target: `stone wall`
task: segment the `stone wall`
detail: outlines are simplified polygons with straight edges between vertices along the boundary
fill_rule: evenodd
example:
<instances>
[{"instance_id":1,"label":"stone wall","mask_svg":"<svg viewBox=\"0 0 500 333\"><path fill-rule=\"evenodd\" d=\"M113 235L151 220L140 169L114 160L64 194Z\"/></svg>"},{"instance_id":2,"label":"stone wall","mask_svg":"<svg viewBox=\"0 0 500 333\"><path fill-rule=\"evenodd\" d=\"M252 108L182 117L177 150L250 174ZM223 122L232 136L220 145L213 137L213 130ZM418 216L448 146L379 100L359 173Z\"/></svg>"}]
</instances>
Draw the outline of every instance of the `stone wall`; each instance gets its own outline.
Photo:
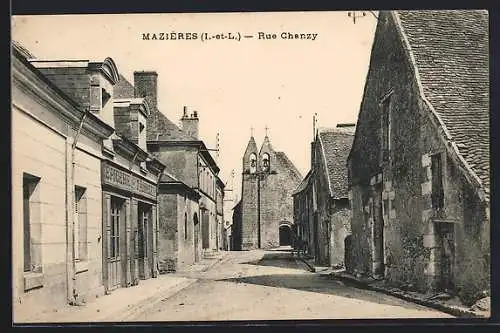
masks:
<instances>
[{"instance_id":1,"label":"stone wall","mask_svg":"<svg viewBox=\"0 0 500 333\"><path fill-rule=\"evenodd\" d=\"M178 226L178 195L173 193L160 193L158 196L158 228L159 226L158 235L158 260L160 273L171 271L173 262L175 268L177 265L177 253L179 249L179 246L177 238L179 233Z\"/></svg>"},{"instance_id":2,"label":"stone wall","mask_svg":"<svg viewBox=\"0 0 500 333\"><path fill-rule=\"evenodd\" d=\"M489 287L485 281L489 280L489 271L486 267L489 262L489 240L486 236L490 226L485 215L486 208L469 187L462 172L448 154L442 138L430 117L430 111L420 98L417 83L392 21L387 15L381 15L375 38L370 67L358 122L358 130L349 164L352 214L353 256L355 271L371 275L373 271L373 220L370 216L370 208L376 195L381 195L384 226L384 249L385 277L388 283L397 286L406 285L422 291L438 288L443 265L441 261L442 245L437 231L439 223L451 223L454 236L455 257L453 264L453 283L459 292L474 285L477 290ZM388 161L380 162L380 99L392 89L390 100L391 116L391 149ZM432 154L441 154L443 163L444 213L438 218L432 207L431 198L432 185L431 158Z\"/></svg>"}]
</instances>

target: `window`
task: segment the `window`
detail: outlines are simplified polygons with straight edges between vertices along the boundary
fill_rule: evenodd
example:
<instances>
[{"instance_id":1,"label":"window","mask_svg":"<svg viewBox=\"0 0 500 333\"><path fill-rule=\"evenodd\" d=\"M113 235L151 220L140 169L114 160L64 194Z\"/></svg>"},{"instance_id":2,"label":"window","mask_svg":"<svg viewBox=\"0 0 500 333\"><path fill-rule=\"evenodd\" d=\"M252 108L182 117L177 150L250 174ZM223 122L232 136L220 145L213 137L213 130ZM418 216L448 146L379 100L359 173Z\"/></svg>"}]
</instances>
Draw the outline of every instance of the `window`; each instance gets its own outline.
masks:
<instances>
[{"instance_id":1,"label":"window","mask_svg":"<svg viewBox=\"0 0 500 333\"><path fill-rule=\"evenodd\" d=\"M143 123L141 121L139 124L139 133L142 133L145 127Z\"/></svg>"},{"instance_id":2,"label":"window","mask_svg":"<svg viewBox=\"0 0 500 333\"><path fill-rule=\"evenodd\" d=\"M381 158L382 162L388 161L390 157L391 143L391 99L389 95L381 104L381 142L382 146L381 153Z\"/></svg>"},{"instance_id":3,"label":"window","mask_svg":"<svg viewBox=\"0 0 500 333\"><path fill-rule=\"evenodd\" d=\"M23 176L23 229L24 267L25 272L33 271L37 271L37 266L35 263L35 258L32 243L32 239L33 233L32 226L33 222L32 220L33 204L34 206L33 198L35 190L39 182L40 178L25 173Z\"/></svg>"},{"instance_id":4,"label":"window","mask_svg":"<svg viewBox=\"0 0 500 333\"><path fill-rule=\"evenodd\" d=\"M111 96L103 87L101 90L101 106L104 107L107 103L110 100Z\"/></svg>"},{"instance_id":5,"label":"window","mask_svg":"<svg viewBox=\"0 0 500 333\"><path fill-rule=\"evenodd\" d=\"M187 213L185 213L184 220L184 238L186 241L188 236L187 233L187 229L188 227L187 222L188 224L187 219Z\"/></svg>"},{"instance_id":6,"label":"window","mask_svg":"<svg viewBox=\"0 0 500 333\"><path fill-rule=\"evenodd\" d=\"M139 219L138 223L139 239L139 244L138 248L139 252L139 258L143 259L148 257L148 253L149 245L148 243L149 239L148 234L149 236L149 231L150 213L151 209L150 205L141 204L139 210Z\"/></svg>"},{"instance_id":7,"label":"window","mask_svg":"<svg viewBox=\"0 0 500 333\"><path fill-rule=\"evenodd\" d=\"M252 153L250 156L250 173L252 174L256 172L256 168L257 158L255 153Z\"/></svg>"},{"instance_id":8,"label":"window","mask_svg":"<svg viewBox=\"0 0 500 333\"><path fill-rule=\"evenodd\" d=\"M121 209L124 202L120 199L116 198L112 198L111 203L111 222L110 245L110 258L115 258L119 257L120 253L119 246L120 231Z\"/></svg>"},{"instance_id":9,"label":"window","mask_svg":"<svg viewBox=\"0 0 500 333\"><path fill-rule=\"evenodd\" d=\"M442 159L441 154L436 154L431 156L431 162L432 184L432 191L431 196L432 206L435 212L439 215L441 214L444 207L444 199L443 176Z\"/></svg>"},{"instance_id":10,"label":"window","mask_svg":"<svg viewBox=\"0 0 500 333\"><path fill-rule=\"evenodd\" d=\"M82 187L75 186L75 226L74 224L75 232L75 241L74 245L75 253L75 260L83 260L87 259L87 220L86 189Z\"/></svg>"},{"instance_id":11,"label":"window","mask_svg":"<svg viewBox=\"0 0 500 333\"><path fill-rule=\"evenodd\" d=\"M90 88L90 110L96 112L97 112L101 111L103 103L103 95L102 93L103 91L99 85L100 84L92 84Z\"/></svg>"},{"instance_id":12,"label":"window","mask_svg":"<svg viewBox=\"0 0 500 333\"><path fill-rule=\"evenodd\" d=\"M264 172L268 172L270 169L270 158L268 153L264 153L263 156L262 160L263 164L263 170Z\"/></svg>"}]
</instances>

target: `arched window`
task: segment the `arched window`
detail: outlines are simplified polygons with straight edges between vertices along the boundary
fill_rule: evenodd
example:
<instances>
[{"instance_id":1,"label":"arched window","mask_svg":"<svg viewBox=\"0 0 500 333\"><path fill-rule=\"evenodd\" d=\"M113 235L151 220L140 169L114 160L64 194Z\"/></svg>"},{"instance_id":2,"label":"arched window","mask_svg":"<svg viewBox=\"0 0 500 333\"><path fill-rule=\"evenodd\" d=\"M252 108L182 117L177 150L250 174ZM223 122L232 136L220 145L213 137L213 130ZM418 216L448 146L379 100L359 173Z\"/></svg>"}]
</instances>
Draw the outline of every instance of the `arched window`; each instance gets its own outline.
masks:
<instances>
[{"instance_id":1,"label":"arched window","mask_svg":"<svg viewBox=\"0 0 500 333\"><path fill-rule=\"evenodd\" d=\"M187 240L187 231L188 227L187 220L187 213L185 213L184 229L184 239Z\"/></svg>"},{"instance_id":2,"label":"arched window","mask_svg":"<svg viewBox=\"0 0 500 333\"><path fill-rule=\"evenodd\" d=\"M270 169L270 158L268 153L264 153L262 159L262 168L264 172L268 172Z\"/></svg>"},{"instance_id":3,"label":"arched window","mask_svg":"<svg viewBox=\"0 0 500 333\"><path fill-rule=\"evenodd\" d=\"M250 156L250 173L252 174L256 172L257 166L257 158L255 153L252 153Z\"/></svg>"}]
</instances>

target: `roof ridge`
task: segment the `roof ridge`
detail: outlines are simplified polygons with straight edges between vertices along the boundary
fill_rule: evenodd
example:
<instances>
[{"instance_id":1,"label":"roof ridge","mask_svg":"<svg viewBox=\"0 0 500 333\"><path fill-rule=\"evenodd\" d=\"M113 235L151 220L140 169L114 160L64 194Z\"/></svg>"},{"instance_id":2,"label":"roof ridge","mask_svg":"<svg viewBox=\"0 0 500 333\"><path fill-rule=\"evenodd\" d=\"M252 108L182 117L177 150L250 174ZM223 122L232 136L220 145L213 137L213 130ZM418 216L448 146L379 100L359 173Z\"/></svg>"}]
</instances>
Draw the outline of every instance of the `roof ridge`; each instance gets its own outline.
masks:
<instances>
[{"instance_id":1,"label":"roof ridge","mask_svg":"<svg viewBox=\"0 0 500 333\"><path fill-rule=\"evenodd\" d=\"M444 141L445 148L456 161L459 165L461 164L463 170L466 178L478 191L479 197L489 202L489 189L485 188L484 184L479 176L466 160L464 155L459 150L455 141L448 128L441 117L427 97L424 91L422 80L413 49L400 17L402 11L390 11L390 14L394 21L396 29L400 36L404 52L407 53L411 67L414 73L420 96L428 108L428 114L434 126L441 128L442 132L438 130L439 137Z\"/></svg>"}]
</instances>

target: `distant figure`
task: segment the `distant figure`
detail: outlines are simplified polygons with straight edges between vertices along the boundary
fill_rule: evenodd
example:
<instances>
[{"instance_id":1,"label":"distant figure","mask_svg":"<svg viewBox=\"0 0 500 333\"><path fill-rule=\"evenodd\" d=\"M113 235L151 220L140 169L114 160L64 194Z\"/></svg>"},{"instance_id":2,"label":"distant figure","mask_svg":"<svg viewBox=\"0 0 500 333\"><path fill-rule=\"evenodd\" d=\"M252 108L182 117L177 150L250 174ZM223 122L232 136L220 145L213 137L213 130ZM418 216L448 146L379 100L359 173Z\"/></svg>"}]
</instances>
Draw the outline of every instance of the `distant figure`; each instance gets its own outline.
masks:
<instances>
[{"instance_id":1,"label":"distant figure","mask_svg":"<svg viewBox=\"0 0 500 333\"><path fill-rule=\"evenodd\" d=\"M299 258L302 252L302 255L306 255L308 246L307 241L305 241L297 237L294 243L295 243L294 250L298 251L297 252L297 255Z\"/></svg>"}]
</instances>

